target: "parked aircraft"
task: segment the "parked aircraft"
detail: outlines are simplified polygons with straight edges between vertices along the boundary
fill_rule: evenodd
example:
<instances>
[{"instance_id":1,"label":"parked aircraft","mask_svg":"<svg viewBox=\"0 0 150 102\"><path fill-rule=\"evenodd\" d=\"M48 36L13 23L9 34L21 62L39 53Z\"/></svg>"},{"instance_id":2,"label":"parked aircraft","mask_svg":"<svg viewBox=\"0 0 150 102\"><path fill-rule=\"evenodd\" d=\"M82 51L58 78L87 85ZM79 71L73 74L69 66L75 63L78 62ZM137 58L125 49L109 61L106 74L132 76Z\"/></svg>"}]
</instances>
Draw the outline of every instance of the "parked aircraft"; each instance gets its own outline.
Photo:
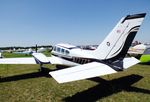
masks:
<instances>
[{"instance_id":1,"label":"parked aircraft","mask_svg":"<svg viewBox=\"0 0 150 102\"><path fill-rule=\"evenodd\" d=\"M140 44L129 48L128 54L132 54L130 55L134 54L138 54L136 55L141 54L143 54L146 48L146 45L142 44Z\"/></svg>"},{"instance_id":2,"label":"parked aircraft","mask_svg":"<svg viewBox=\"0 0 150 102\"><path fill-rule=\"evenodd\" d=\"M38 49L37 52L39 53L43 52L47 50L47 48L42 47Z\"/></svg>"},{"instance_id":3,"label":"parked aircraft","mask_svg":"<svg viewBox=\"0 0 150 102\"><path fill-rule=\"evenodd\" d=\"M30 48L25 50L24 48L24 51L16 51L12 53L21 54L25 54L29 55L36 52L37 51L35 51Z\"/></svg>"},{"instance_id":4,"label":"parked aircraft","mask_svg":"<svg viewBox=\"0 0 150 102\"><path fill-rule=\"evenodd\" d=\"M44 64L55 64L71 66L68 68L56 71L53 71L49 73L58 83L63 83L78 80L90 78L99 76L104 75L115 73L119 71L122 71L127 68L140 62L136 59L132 57L130 58L125 58L127 52L139 28L143 21L146 14L147 13L140 13L142 14L127 15L127 16L122 18L114 28L108 35L100 45L94 50L84 50L77 47L73 45L67 44L58 44L53 48L51 57L47 57L41 53L33 53L33 58L10 58L0 59L0 64L40 64L41 67Z\"/></svg>"},{"instance_id":5,"label":"parked aircraft","mask_svg":"<svg viewBox=\"0 0 150 102\"><path fill-rule=\"evenodd\" d=\"M36 50L34 50L31 48L27 49L23 49L21 50L19 49L18 51L14 51L13 53L20 54L24 54L31 55L32 53L36 53ZM37 48L37 52L40 53L41 53L47 50L47 48L46 48L40 47L42 48Z\"/></svg>"},{"instance_id":6,"label":"parked aircraft","mask_svg":"<svg viewBox=\"0 0 150 102\"><path fill-rule=\"evenodd\" d=\"M150 46L148 49L147 47L143 54L140 58L141 63L145 63L150 64Z\"/></svg>"}]
</instances>

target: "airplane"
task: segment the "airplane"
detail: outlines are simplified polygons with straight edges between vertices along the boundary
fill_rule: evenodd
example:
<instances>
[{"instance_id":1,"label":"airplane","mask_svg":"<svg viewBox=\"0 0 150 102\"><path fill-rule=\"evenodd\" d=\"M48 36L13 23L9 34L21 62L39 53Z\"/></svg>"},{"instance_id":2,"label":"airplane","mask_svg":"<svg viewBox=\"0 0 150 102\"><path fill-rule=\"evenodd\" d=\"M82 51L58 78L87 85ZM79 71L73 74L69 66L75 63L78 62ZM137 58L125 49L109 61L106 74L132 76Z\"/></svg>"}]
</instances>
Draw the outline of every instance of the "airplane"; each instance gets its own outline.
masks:
<instances>
[{"instance_id":1,"label":"airplane","mask_svg":"<svg viewBox=\"0 0 150 102\"><path fill-rule=\"evenodd\" d=\"M128 53L131 54L143 54L146 48L146 45L142 44L138 44L140 45L136 45L134 46L129 48Z\"/></svg>"},{"instance_id":2,"label":"airplane","mask_svg":"<svg viewBox=\"0 0 150 102\"><path fill-rule=\"evenodd\" d=\"M100 45L94 50L85 50L73 45L69 44L63 44L65 43L58 44L53 48L51 57L46 57L44 54L40 53L34 53L32 54L33 58L6 58L0 59L0 64L39 64L40 66L40 70L42 70L42 64L46 64L66 65L70 67L68 68L49 72L50 75L59 83L63 83L80 80L90 78L96 77L109 74L117 73L118 71L122 71L140 62L136 58L132 57L127 58L125 57L130 46L145 17L146 13L141 13L139 14L128 15L125 17L121 18L121 19L114 28L108 35Z\"/></svg>"},{"instance_id":3,"label":"airplane","mask_svg":"<svg viewBox=\"0 0 150 102\"><path fill-rule=\"evenodd\" d=\"M30 54L37 52L35 51L30 48L29 49L22 51L17 51L12 53L19 54L23 54L32 55Z\"/></svg>"},{"instance_id":4,"label":"airplane","mask_svg":"<svg viewBox=\"0 0 150 102\"><path fill-rule=\"evenodd\" d=\"M150 47L148 48L146 48L146 49L142 55L141 55L140 59L140 63L146 64L150 64Z\"/></svg>"},{"instance_id":5,"label":"airplane","mask_svg":"<svg viewBox=\"0 0 150 102\"><path fill-rule=\"evenodd\" d=\"M38 49L37 52L40 53L41 53L47 50L47 48L42 47Z\"/></svg>"},{"instance_id":6,"label":"airplane","mask_svg":"<svg viewBox=\"0 0 150 102\"><path fill-rule=\"evenodd\" d=\"M41 53L47 50L51 50L51 48L43 48L45 47L38 48L37 44L35 47L35 49L30 48L26 49L22 49L14 50L13 53L18 54L24 54L31 55L33 53L37 53L35 52L40 53Z\"/></svg>"}]
</instances>

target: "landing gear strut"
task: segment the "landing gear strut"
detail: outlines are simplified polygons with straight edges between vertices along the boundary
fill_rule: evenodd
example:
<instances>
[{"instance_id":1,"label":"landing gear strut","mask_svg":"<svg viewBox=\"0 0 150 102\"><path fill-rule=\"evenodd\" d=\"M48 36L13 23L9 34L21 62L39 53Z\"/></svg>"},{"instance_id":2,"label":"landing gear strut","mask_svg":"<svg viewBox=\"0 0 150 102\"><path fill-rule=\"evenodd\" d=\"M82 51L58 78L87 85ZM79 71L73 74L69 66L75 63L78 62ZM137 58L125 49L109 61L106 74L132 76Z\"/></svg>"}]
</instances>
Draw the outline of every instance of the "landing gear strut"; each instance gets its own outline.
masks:
<instances>
[{"instance_id":1,"label":"landing gear strut","mask_svg":"<svg viewBox=\"0 0 150 102\"><path fill-rule=\"evenodd\" d=\"M42 68L43 70L42 65L44 64L38 64L40 65L39 68L39 72L42 72Z\"/></svg>"}]
</instances>

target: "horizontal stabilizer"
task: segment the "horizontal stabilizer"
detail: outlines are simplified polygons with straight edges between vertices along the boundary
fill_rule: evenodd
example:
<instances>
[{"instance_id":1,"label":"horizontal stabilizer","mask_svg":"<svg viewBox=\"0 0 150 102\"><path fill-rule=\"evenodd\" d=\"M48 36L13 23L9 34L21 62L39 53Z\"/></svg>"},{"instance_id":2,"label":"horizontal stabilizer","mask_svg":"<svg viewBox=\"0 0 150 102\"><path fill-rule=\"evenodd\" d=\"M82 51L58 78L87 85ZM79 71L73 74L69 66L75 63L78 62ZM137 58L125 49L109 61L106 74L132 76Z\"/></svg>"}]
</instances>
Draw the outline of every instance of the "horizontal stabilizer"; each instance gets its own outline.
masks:
<instances>
[{"instance_id":1,"label":"horizontal stabilizer","mask_svg":"<svg viewBox=\"0 0 150 102\"><path fill-rule=\"evenodd\" d=\"M131 58L124 58L123 63L123 68L126 69L140 62L139 60L133 57L129 57Z\"/></svg>"},{"instance_id":2,"label":"horizontal stabilizer","mask_svg":"<svg viewBox=\"0 0 150 102\"><path fill-rule=\"evenodd\" d=\"M48 73L59 83L63 83L73 81L84 79L95 77L109 74L116 73L116 71L107 65L101 63L95 62L90 63L86 64L73 67L61 70L55 71Z\"/></svg>"}]
</instances>

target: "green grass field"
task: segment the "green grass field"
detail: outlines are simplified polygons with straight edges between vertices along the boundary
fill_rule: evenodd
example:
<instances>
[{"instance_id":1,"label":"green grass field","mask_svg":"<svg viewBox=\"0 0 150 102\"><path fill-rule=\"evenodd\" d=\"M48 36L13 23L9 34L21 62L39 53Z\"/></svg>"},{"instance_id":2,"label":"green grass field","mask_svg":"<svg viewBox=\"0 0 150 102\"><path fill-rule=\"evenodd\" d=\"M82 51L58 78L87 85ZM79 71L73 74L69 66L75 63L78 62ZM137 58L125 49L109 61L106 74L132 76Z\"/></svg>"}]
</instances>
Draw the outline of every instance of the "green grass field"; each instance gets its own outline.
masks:
<instances>
[{"instance_id":1,"label":"green grass field","mask_svg":"<svg viewBox=\"0 0 150 102\"><path fill-rule=\"evenodd\" d=\"M139 64L132 67L125 71L114 74L107 76L99 77L86 80L77 81L63 84L58 84L48 73L48 72L56 69L56 65L44 65L45 69L44 72L38 72L38 65L0 65L0 102L96 102L146 102L150 102L150 65L141 65Z\"/></svg>"}]
</instances>

